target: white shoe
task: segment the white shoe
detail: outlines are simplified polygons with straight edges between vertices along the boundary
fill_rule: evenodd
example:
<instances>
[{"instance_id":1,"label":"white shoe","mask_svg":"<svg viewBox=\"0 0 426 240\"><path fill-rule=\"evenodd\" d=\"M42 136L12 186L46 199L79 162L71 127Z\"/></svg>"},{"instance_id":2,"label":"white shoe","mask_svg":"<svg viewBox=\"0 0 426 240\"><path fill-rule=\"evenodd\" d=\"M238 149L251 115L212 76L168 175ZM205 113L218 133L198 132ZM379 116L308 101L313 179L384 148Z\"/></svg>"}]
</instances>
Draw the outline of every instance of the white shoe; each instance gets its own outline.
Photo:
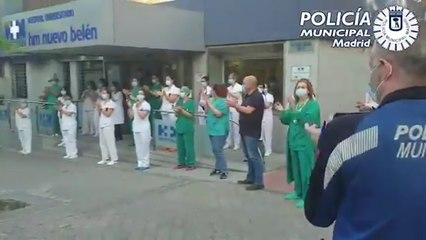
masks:
<instances>
[{"instance_id":1,"label":"white shoe","mask_svg":"<svg viewBox=\"0 0 426 240\"><path fill-rule=\"evenodd\" d=\"M238 146L236 146L232 149L235 151L240 149L240 147Z\"/></svg>"},{"instance_id":2,"label":"white shoe","mask_svg":"<svg viewBox=\"0 0 426 240\"><path fill-rule=\"evenodd\" d=\"M99 165L103 165L107 163L107 161L106 160L102 160L96 163Z\"/></svg>"},{"instance_id":3,"label":"white shoe","mask_svg":"<svg viewBox=\"0 0 426 240\"><path fill-rule=\"evenodd\" d=\"M226 144L225 144L223 148L224 149L229 149L230 147L230 145Z\"/></svg>"},{"instance_id":4,"label":"white shoe","mask_svg":"<svg viewBox=\"0 0 426 240\"><path fill-rule=\"evenodd\" d=\"M108 166L112 166L116 164L118 162L116 161L111 161L107 163Z\"/></svg>"},{"instance_id":5,"label":"white shoe","mask_svg":"<svg viewBox=\"0 0 426 240\"><path fill-rule=\"evenodd\" d=\"M265 153L265 157L269 157L272 153Z\"/></svg>"},{"instance_id":6,"label":"white shoe","mask_svg":"<svg viewBox=\"0 0 426 240\"><path fill-rule=\"evenodd\" d=\"M68 156L68 159L74 159L78 158L78 155L71 155L73 156Z\"/></svg>"},{"instance_id":7,"label":"white shoe","mask_svg":"<svg viewBox=\"0 0 426 240\"><path fill-rule=\"evenodd\" d=\"M56 146L61 147L65 146L65 142L64 143L63 141Z\"/></svg>"},{"instance_id":8,"label":"white shoe","mask_svg":"<svg viewBox=\"0 0 426 240\"><path fill-rule=\"evenodd\" d=\"M20 150L19 153L23 154L27 153L23 150Z\"/></svg>"},{"instance_id":9,"label":"white shoe","mask_svg":"<svg viewBox=\"0 0 426 240\"><path fill-rule=\"evenodd\" d=\"M23 152L24 155L28 155L32 152Z\"/></svg>"},{"instance_id":10,"label":"white shoe","mask_svg":"<svg viewBox=\"0 0 426 240\"><path fill-rule=\"evenodd\" d=\"M71 157L67 155L62 158L66 159L69 159Z\"/></svg>"}]
</instances>

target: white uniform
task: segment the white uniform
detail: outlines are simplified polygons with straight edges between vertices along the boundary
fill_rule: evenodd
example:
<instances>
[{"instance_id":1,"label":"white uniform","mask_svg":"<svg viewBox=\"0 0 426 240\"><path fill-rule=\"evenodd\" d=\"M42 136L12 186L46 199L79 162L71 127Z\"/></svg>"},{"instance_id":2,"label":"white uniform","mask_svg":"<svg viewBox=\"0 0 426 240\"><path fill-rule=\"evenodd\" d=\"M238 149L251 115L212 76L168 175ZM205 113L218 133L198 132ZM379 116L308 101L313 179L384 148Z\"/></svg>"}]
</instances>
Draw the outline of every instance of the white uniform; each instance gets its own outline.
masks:
<instances>
[{"instance_id":1,"label":"white uniform","mask_svg":"<svg viewBox=\"0 0 426 240\"><path fill-rule=\"evenodd\" d=\"M77 122L76 118L77 112L77 108L75 104L71 103L68 105L64 105L62 108L65 112L74 113L70 116L65 115L67 114L62 114L62 122L61 129L65 145L66 153L66 158L76 158L78 153L77 146L76 133L77 135Z\"/></svg>"},{"instance_id":2,"label":"white uniform","mask_svg":"<svg viewBox=\"0 0 426 240\"><path fill-rule=\"evenodd\" d=\"M99 128L100 116L100 108L99 110L98 105L102 103L102 101L99 97L96 102L96 106L95 106L93 114L94 128L95 133L94 134L95 137L99 135L99 131L100 127Z\"/></svg>"},{"instance_id":3,"label":"white uniform","mask_svg":"<svg viewBox=\"0 0 426 240\"><path fill-rule=\"evenodd\" d=\"M133 134L136 151L137 161L137 166L142 168L146 168L150 166L150 150L151 134L151 130L149 118L149 114L143 119L140 118L139 113L141 111L146 111L151 112L151 106L147 101L143 101L138 110L135 103L133 106L134 119L132 123Z\"/></svg>"},{"instance_id":4,"label":"white uniform","mask_svg":"<svg viewBox=\"0 0 426 240\"><path fill-rule=\"evenodd\" d=\"M62 132L62 116L60 112L58 111L57 115L59 120L59 128ZM58 98L58 103L63 104L64 102L64 97L60 96ZM64 144L64 139L62 135L61 144L60 142L59 146L63 146Z\"/></svg>"},{"instance_id":5,"label":"white uniform","mask_svg":"<svg viewBox=\"0 0 426 240\"><path fill-rule=\"evenodd\" d=\"M117 125L124 124L124 113L123 100L123 96L122 92L117 92L112 96L112 100L115 102L116 106L116 107L112 115L114 124Z\"/></svg>"},{"instance_id":6,"label":"white uniform","mask_svg":"<svg viewBox=\"0 0 426 240\"><path fill-rule=\"evenodd\" d=\"M270 107L264 110L263 118L262 123L262 141L264 142L265 150L265 155L270 155L272 152L272 145L273 125L273 114L272 107L273 109L274 98L272 94L268 93L267 93L263 95L265 104L265 107L270 104Z\"/></svg>"},{"instance_id":7,"label":"white uniform","mask_svg":"<svg viewBox=\"0 0 426 240\"><path fill-rule=\"evenodd\" d=\"M19 138L21 143L22 150L21 152L25 154L27 154L31 153L32 143L32 125L30 115L30 109L27 107L23 108L20 108L16 111L20 111L23 114L27 116L26 118L22 118L18 113L15 113L15 120Z\"/></svg>"},{"instance_id":8,"label":"white uniform","mask_svg":"<svg viewBox=\"0 0 426 240\"><path fill-rule=\"evenodd\" d=\"M162 100L162 104L160 110L163 111L167 111L172 113L168 113L162 112L162 116L163 120L168 121L171 123L173 123L176 121L176 117L174 111L173 113L174 104L176 103L172 103L167 100L166 96L163 96ZM163 93L164 91L166 95L174 94L175 95L180 95L180 89L178 88L174 85L170 86L172 87L166 87L163 89Z\"/></svg>"},{"instance_id":9,"label":"white uniform","mask_svg":"<svg viewBox=\"0 0 426 240\"><path fill-rule=\"evenodd\" d=\"M118 159L115 137L114 134L114 124L112 116L108 117L101 112L99 122L99 137L100 141L101 157L104 164L109 158L112 164L117 163ZM101 106L102 110L111 109L116 109L116 104L111 100L106 101L102 101Z\"/></svg>"},{"instance_id":10,"label":"white uniform","mask_svg":"<svg viewBox=\"0 0 426 240\"><path fill-rule=\"evenodd\" d=\"M234 148L239 148L241 138L239 132L239 124L238 126L240 114L238 113L236 109L231 107L230 110L230 127L228 136L226 142L226 147L234 146ZM235 83L232 87L232 85L228 87L228 92L232 93L233 94L238 94L241 96L236 100L238 100L238 104L242 104L242 94L243 90L242 85L238 84L240 83Z\"/></svg>"},{"instance_id":11,"label":"white uniform","mask_svg":"<svg viewBox=\"0 0 426 240\"><path fill-rule=\"evenodd\" d=\"M95 108L92 97L91 95L87 93L84 97L83 106L83 111L82 122L83 120L82 129L82 133L85 134L89 134L93 135L99 130L96 130L94 122L94 110Z\"/></svg>"},{"instance_id":12,"label":"white uniform","mask_svg":"<svg viewBox=\"0 0 426 240\"><path fill-rule=\"evenodd\" d=\"M198 113L201 114L205 114L205 112L203 108L204 107L206 106L206 103L204 99L200 99L199 105L198 108ZM203 94L204 94L211 97L212 93L212 88L209 86L205 86L207 87L203 90ZM199 117L199 125L206 125L206 118L204 117Z\"/></svg>"}]
</instances>

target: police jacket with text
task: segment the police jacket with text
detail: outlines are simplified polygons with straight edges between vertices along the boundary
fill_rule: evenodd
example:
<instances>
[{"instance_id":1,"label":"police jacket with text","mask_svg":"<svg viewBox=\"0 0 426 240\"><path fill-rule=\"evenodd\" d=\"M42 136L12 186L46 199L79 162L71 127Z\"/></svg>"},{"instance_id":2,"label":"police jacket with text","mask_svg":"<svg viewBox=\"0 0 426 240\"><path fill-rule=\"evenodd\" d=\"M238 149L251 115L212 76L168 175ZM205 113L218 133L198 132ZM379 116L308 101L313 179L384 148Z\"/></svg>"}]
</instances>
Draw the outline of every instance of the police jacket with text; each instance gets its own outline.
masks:
<instances>
[{"instance_id":1,"label":"police jacket with text","mask_svg":"<svg viewBox=\"0 0 426 240\"><path fill-rule=\"evenodd\" d=\"M322 132L318 145L317 162L311 176L310 187L305 202L305 216L314 226L327 227L335 222L333 240L426 240L426 87L414 87L397 91L388 95L377 110L369 113L343 116L337 118L330 122Z\"/></svg>"}]
</instances>

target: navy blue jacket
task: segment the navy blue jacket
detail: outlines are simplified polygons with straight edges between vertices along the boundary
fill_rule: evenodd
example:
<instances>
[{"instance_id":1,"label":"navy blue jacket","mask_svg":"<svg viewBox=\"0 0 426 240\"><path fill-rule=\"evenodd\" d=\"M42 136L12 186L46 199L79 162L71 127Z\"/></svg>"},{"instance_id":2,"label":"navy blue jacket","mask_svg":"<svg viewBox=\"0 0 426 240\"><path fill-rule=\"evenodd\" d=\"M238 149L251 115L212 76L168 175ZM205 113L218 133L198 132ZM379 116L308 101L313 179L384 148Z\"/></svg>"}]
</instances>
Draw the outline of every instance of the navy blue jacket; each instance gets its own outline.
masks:
<instances>
[{"instance_id":1,"label":"navy blue jacket","mask_svg":"<svg viewBox=\"0 0 426 240\"><path fill-rule=\"evenodd\" d=\"M414 87L397 91L388 95L377 110L369 113L343 116L336 118L327 125L323 131L318 144L317 162L311 176L310 187L305 202L305 216L314 226L327 227L335 222L333 239L338 240L426 240L426 87Z\"/></svg>"}]
</instances>

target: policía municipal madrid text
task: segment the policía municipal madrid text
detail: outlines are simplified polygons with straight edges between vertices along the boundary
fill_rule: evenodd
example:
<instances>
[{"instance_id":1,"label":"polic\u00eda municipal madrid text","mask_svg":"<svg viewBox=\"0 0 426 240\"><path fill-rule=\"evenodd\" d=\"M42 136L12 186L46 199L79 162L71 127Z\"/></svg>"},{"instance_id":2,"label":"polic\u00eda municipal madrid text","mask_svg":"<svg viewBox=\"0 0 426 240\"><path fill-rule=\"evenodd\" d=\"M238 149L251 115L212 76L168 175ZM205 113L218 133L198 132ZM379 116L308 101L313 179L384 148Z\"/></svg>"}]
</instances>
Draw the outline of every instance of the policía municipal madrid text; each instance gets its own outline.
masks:
<instances>
[{"instance_id":1,"label":"polic\u00eda municipal madrid text","mask_svg":"<svg viewBox=\"0 0 426 240\"><path fill-rule=\"evenodd\" d=\"M413 159L422 158L426 158L426 125L399 125L396 130L394 140L399 143L399 146L397 154L397 158L406 159L412 158Z\"/></svg>"},{"instance_id":2,"label":"polic\u00eda municipal madrid text","mask_svg":"<svg viewBox=\"0 0 426 240\"><path fill-rule=\"evenodd\" d=\"M98 32L96 27L93 27L88 24L84 24L78 27L70 26L68 30L59 31L55 32L50 32L38 34L32 34L28 31L28 45L31 46L58 44L73 42L80 42L94 40L98 40Z\"/></svg>"},{"instance_id":3,"label":"polic\u00eda municipal madrid text","mask_svg":"<svg viewBox=\"0 0 426 240\"><path fill-rule=\"evenodd\" d=\"M332 47L343 48L351 48L356 47L363 48L370 47L371 43L371 35L368 27L371 26L371 18L369 13L361 9L363 8L358 8L357 11L341 12L343 11L333 12L301 12L300 24L303 28L299 36L305 38L332 38L333 42Z\"/></svg>"}]
</instances>

